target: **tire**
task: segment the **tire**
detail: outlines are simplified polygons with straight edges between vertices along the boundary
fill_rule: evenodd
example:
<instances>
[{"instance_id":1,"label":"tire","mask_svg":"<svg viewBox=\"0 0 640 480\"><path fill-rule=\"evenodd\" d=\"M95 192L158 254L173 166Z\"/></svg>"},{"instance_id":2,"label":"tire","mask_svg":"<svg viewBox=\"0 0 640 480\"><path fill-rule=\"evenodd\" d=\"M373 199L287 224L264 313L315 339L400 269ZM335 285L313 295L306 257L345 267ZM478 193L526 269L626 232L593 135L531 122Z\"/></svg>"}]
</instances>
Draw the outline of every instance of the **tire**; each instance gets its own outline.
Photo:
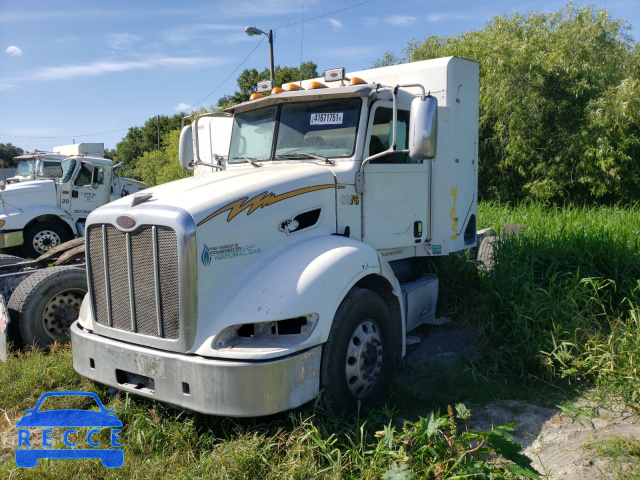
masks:
<instances>
[{"instance_id":1,"label":"tire","mask_svg":"<svg viewBox=\"0 0 640 480\"><path fill-rule=\"evenodd\" d=\"M488 236L483 238L478 248L477 261L482 264L483 268L487 271L491 270L494 265L494 250L498 240L498 236Z\"/></svg>"},{"instance_id":2,"label":"tire","mask_svg":"<svg viewBox=\"0 0 640 480\"><path fill-rule=\"evenodd\" d=\"M61 223L46 221L44 222L38 222L28 228L24 232L24 236L23 251L26 256L32 258L36 258L45 253L49 250L71 239L72 238L66 227Z\"/></svg>"},{"instance_id":3,"label":"tire","mask_svg":"<svg viewBox=\"0 0 640 480\"><path fill-rule=\"evenodd\" d=\"M67 338L70 326L78 317L81 303L87 291L86 270L65 266L60 267L52 267L37 271L22 281L15 290L8 303L9 314L12 322L16 322L23 340L27 344L43 347L51 344L55 341Z\"/></svg>"},{"instance_id":4,"label":"tire","mask_svg":"<svg viewBox=\"0 0 640 480\"><path fill-rule=\"evenodd\" d=\"M384 389L395 366L396 350L398 343L394 337L394 331L388 307L382 298L371 290L355 287L343 300L337 311L326 343L323 348L321 364L321 388L325 390L322 400L323 407L334 414L344 410L348 413L356 413L359 401L364 410L371 408Z\"/></svg>"}]
</instances>

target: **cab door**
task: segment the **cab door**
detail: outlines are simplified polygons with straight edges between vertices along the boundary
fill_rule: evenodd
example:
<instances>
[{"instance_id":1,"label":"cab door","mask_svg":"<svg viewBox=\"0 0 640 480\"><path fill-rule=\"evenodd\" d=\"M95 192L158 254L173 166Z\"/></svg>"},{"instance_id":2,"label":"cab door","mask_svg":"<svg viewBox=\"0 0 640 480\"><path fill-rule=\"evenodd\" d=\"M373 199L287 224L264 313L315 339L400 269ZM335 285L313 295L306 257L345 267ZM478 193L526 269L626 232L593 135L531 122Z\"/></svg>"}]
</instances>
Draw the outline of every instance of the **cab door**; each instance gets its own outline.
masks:
<instances>
[{"instance_id":1,"label":"cab door","mask_svg":"<svg viewBox=\"0 0 640 480\"><path fill-rule=\"evenodd\" d=\"M108 202L107 195L107 189L105 185L105 167L88 162L82 161L72 181L70 205L70 213L74 216L85 219L87 215L96 208Z\"/></svg>"},{"instance_id":2,"label":"cab door","mask_svg":"<svg viewBox=\"0 0 640 480\"><path fill-rule=\"evenodd\" d=\"M393 152L371 161L364 168L364 192L362 196L363 220L363 241L377 249L400 249L422 243L430 236L430 161L423 163L413 163L406 152ZM371 112L365 149L365 157L387 150L392 142L393 130L393 107L391 101L379 101L374 104ZM408 150L409 124L409 109L399 107L397 122L397 150Z\"/></svg>"}]
</instances>

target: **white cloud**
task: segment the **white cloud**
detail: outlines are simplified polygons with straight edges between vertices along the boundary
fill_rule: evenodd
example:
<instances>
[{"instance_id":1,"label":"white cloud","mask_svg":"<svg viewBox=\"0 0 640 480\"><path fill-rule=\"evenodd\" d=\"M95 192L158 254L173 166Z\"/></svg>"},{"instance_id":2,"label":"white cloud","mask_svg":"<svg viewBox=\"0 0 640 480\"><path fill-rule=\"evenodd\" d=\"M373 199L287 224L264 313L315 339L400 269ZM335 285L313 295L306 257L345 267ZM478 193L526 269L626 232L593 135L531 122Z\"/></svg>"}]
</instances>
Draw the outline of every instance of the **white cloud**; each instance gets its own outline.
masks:
<instances>
[{"instance_id":1,"label":"white cloud","mask_svg":"<svg viewBox=\"0 0 640 480\"><path fill-rule=\"evenodd\" d=\"M193 107L193 106L189 104L182 102L181 102L176 105L178 106L174 107L175 112L176 111L188 111L194 108Z\"/></svg>"},{"instance_id":2,"label":"white cloud","mask_svg":"<svg viewBox=\"0 0 640 480\"><path fill-rule=\"evenodd\" d=\"M22 51L19 47L15 46L11 45L13 46L9 46L6 50L6 53L12 56L18 56L22 55L23 52Z\"/></svg>"},{"instance_id":3,"label":"white cloud","mask_svg":"<svg viewBox=\"0 0 640 480\"><path fill-rule=\"evenodd\" d=\"M457 20L465 20L473 18L473 16L466 14L441 13L440 13L428 14L426 18L429 22L436 23L444 21Z\"/></svg>"},{"instance_id":4,"label":"white cloud","mask_svg":"<svg viewBox=\"0 0 640 480\"><path fill-rule=\"evenodd\" d=\"M16 86L15 84L1 83L0 84L0 91L7 90L13 88L17 87Z\"/></svg>"},{"instance_id":5,"label":"white cloud","mask_svg":"<svg viewBox=\"0 0 640 480\"><path fill-rule=\"evenodd\" d=\"M397 15L393 15L386 19L385 18L385 23L395 26L406 26L414 23L417 19L416 17L408 16Z\"/></svg>"},{"instance_id":6,"label":"white cloud","mask_svg":"<svg viewBox=\"0 0 640 480\"><path fill-rule=\"evenodd\" d=\"M125 33L121 33L117 34L109 34L108 42L111 47L117 50L121 50L127 48L133 44L141 40L141 37L137 35Z\"/></svg>"},{"instance_id":7,"label":"white cloud","mask_svg":"<svg viewBox=\"0 0 640 480\"><path fill-rule=\"evenodd\" d=\"M109 73L148 69L163 67L191 66L220 65L226 62L226 59L218 57L177 57L155 56L142 57L140 60L124 61L100 61L82 65L70 65L58 67L49 67L43 68L37 71L28 78L34 80L60 80L72 78L80 76L99 76Z\"/></svg>"},{"instance_id":8,"label":"white cloud","mask_svg":"<svg viewBox=\"0 0 640 480\"><path fill-rule=\"evenodd\" d=\"M339 20L332 18L330 18L326 20L328 20L334 28L342 28L343 26L343 25Z\"/></svg>"},{"instance_id":9,"label":"white cloud","mask_svg":"<svg viewBox=\"0 0 640 480\"><path fill-rule=\"evenodd\" d=\"M378 25L379 21L377 18L371 17L365 17L363 21L364 25L369 28L374 27Z\"/></svg>"},{"instance_id":10,"label":"white cloud","mask_svg":"<svg viewBox=\"0 0 640 480\"><path fill-rule=\"evenodd\" d=\"M242 35L248 38L243 32L244 27L240 25L220 24L200 24L190 26L187 28L173 28L165 32L164 36L166 41L176 44L181 44L202 38L210 38L210 32L220 32L229 31L242 32Z\"/></svg>"}]
</instances>

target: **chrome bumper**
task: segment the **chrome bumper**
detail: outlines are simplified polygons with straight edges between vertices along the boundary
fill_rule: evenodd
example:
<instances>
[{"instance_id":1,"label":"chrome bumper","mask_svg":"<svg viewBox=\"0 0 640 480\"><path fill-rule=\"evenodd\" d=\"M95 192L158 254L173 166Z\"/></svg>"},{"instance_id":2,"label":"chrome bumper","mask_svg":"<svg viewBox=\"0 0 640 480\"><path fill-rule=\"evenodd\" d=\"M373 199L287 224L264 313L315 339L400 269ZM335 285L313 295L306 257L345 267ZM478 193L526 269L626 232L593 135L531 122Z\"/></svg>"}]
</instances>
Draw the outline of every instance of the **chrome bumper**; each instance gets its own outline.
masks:
<instances>
[{"instance_id":1,"label":"chrome bumper","mask_svg":"<svg viewBox=\"0 0 640 480\"><path fill-rule=\"evenodd\" d=\"M19 230L19 231L4 232L0 231L0 249L16 246L24 244L23 231Z\"/></svg>"},{"instance_id":2,"label":"chrome bumper","mask_svg":"<svg viewBox=\"0 0 640 480\"><path fill-rule=\"evenodd\" d=\"M103 337L85 330L76 322L71 325L71 334L74 369L80 374L95 381L129 392L190 410L208 414L241 417L267 415L294 408L315 398L319 391L319 380L321 353L321 346L283 358L269 361L252 362L230 361L164 351Z\"/></svg>"}]
</instances>

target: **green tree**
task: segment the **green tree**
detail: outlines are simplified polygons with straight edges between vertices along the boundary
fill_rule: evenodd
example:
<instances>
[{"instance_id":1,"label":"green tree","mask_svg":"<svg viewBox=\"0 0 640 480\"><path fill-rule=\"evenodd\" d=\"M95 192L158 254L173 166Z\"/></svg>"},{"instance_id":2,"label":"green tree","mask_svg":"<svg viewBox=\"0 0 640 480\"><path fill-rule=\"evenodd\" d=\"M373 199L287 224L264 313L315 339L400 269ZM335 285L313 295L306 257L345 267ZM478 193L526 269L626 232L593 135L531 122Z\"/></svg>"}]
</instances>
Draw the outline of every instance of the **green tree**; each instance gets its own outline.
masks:
<instances>
[{"instance_id":1,"label":"green tree","mask_svg":"<svg viewBox=\"0 0 640 480\"><path fill-rule=\"evenodd\" d=\"M16 166L16 162L13 161L13 158L24 154L23 150L19 148L14 146L10 143L6 144L0 143L0 162L6 167L12 168Z\"/></svg>"},{"instance_id":2,"label":"green tree","mask_svg":"<svg viewBox=\"0 0 640 480\"><path fill-rule=\"evenodd\" d=\"M131 127L122 141L117 144L114 161L119 162L125 161L125 165L122 168L122 175L134 178L141 178L137 171L139 166L139 162L145 152L150 152L158 149L158 126L156 118L152 117L145 122L142 127ZM176 129L180 130L182 119L186 114L184 112L171 116L160 115L160 130L161 146L165 136Z\"/></svg>"},{"instance_id":3,"label":"green tree","mask_svg":"<svg viewBox=\"0 0 640 480\"><path fill-rule=\"evenodd\" d=\"M512 201L528 198L559 203L640 199L640 194L615 190L625 184L624 176L631 163L630 156L634 151L634 140L622 141L629 135L638 135L638 122L623 126L623 119L637 112L632 105L625 104L621 95L634 93L634 77L637 85L639 50L628 35L629 27L621 20L612 19L607 11L584 8L569 3L557 13L545 14L535 12L524 15L496 16L482 29L453 37L432 36L420 41L410 41L405 52L411 61L454 55L478 61L481 65L480 100L479 188L481 197ZM609 129L618 125L617 139L611 139ZM626 148L628 153L620 154L619 148Z\"/></svg>"},{"instance_id":4,"label":"green tree","mask_svg":"<svg viewBox=\"0 0 640 480\"><path fill-rule=\"evenodd\" d=\"M156 149L143 153L137 162L136 172L139 179L152 186L187 177L192 175L192 173L184 171L179 164L178 153L180 130L179 128L166 134L163 138L161 151Z\"/></svg>"},{"instance_id":5,"label":"green tree","mask_svg":"<svg viewBox=\"0 0 640 480\"><path fill-rule=\"evenodd\" d=\"M237 82L239 90L233 94L224 96L218 100L217 105L220 108L226 108L239 103L249 100L250 95L256 92L256 87L258 82L270 79L270 72L268 68L259 73L256 69L245 69L238 77ZM317 66L313 61L301 63L300 67L284 67L276 66L274 74L275 85L279 86L285 83L295 82L300 80L318 77Z\"/></svg>"}]
</instances>

